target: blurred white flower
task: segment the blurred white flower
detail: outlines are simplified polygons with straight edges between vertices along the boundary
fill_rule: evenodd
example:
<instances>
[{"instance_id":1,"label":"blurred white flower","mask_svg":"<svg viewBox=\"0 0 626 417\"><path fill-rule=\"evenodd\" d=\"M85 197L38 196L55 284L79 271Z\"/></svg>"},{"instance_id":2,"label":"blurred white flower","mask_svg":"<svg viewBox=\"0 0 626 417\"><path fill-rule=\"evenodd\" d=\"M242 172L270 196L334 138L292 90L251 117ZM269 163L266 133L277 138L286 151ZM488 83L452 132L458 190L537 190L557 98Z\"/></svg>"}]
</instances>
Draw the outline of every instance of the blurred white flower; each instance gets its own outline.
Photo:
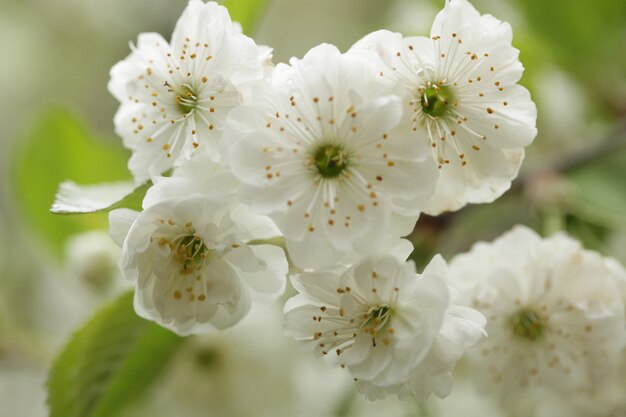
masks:
<instances>
[{"instance_id":1,"label":"blurred white flower","mask_svg":"<svg viewBox=\"0 0 626 417\"><path fill-rule=\"evenodd\" d=\"M246 315L250 307L252 294L261 299L272 299L283 291L288 265L282 249L269 245L248 245L249 241L257 238L247 226L255 220L239 222L231 215L232 206L219 196L205 196L194 194L188 197L165 200L149 207L140 213L125 209L113 211L110 215L111 233L124 248L120 265L124 278L136 283L135 307L138 314L171 329L181 335L205 332L215 328L222 329L234 325ZM123 243L120 239L128 231Z\"/></svg>"},{"instance_id":2,"label":"blurred white flower","mask_svg":"<svg viewBox=\"0 0 626 417\"><path fill-rule=\"evenodd\" d=\"M454 389L449 396L444 399L434 398L431 402L432 411L428 415L444 417L450 416L477 417L511 417L511 410L505 410L491 397L482 395L476 390L476 386L473 375L459 375L460 373L455 370L455 374Z\"/></svg>"},{"instance_id":3,"label":"blurred white flower","mask_svg":"<svg viewBox=\"0 0 626 417\"><path fill-rule=\"evenodd\" d=\"M301 60L293 58L289 65L281 64L277 66L269 83L258 85L253 91L252 105L239 107L230 113L223 139L232 172L242 183L242 198L257 212L269 215L276 223L285 236L289 252L295 264L304 268L327 266L351 253L373 253L412 231L421 209L431 194L436 180L437 171L430 157L426 144L415 144L408 133L399 133L393 130L403 116L401 100L373 75L369 60L353 55L343 55L333 46L325 44L313 48Z\"/></svg>"},{"instance_id":4,"label":"blurred white flower","mask_svg":"<svg viewBox=\"0 0 626 417\"><path fill-rule=\"evenodd\" d=\"M277 305L257 305L252 306L252 311L236 326L222 332L189 338L167 367L163 375L149 390L148 395L122 417L164 416L206 417L207 413L214 417L252 416L259 417L304 417L335 416L353 389L352 381L339 369L323 366L306 352L296 350L293 341L282 335L280 310Z\"/></svg>"},{"instance_id":5,"label":"blurred white flower","mask_svg":"<svg viewBox=\"0 0 626 417\"><path fill-rule=\"evenodd\" d=\"M557 395L547 396L534 401L539 403L537 409L531 417L626 417L626 397L623 390L626 385L626 354L622 352L621 363L612 372L611 376L604 379L597 389L577 391L574 395ZM530 416L529 412L522 409L515 413L515 417L526 417Z\"/></svg>"},{"instance_id":6,"label":"blurred white flower","mask_svg":"<svg viewBox=\"0 0 626 417\"><path fill-rule=\"evenodd\" d=\"M102 231L92 231L73 236L68 242L66 246L66 256L68 273L91 290L97 293L106 294L121 282L119 271L117 264L120 254L120 249L106 232Z\"/></svg>"},{"instance_id":7,"label":"blurred white flower","mask_svg":"<svg viewBox=\"0 0 626 417\"><path fill-rule=\"evenodd\" d=\"M178 21L170 44L157 33L143 33L139 35L137 46L132 46L133 53L112 68L109 91L122 103L115 117L116 132L122 137L125 146L134 151L128 165L138 182L161 174L173 166L177 160L188 158L197 150L219 161L218 141L226 114L235 106L243 102L243 90L249 82L262 78L272 53L267 47L257 47L253 40L242 34L240 26L231 22L228 11L214 2L204 3L200 0L191 0Z\"/></svg>"},{"instance_id":8,"label":"blurred white flower","mask_svg":"<svg viewBox=\"0 0 626 417\"><path fill-rule=\"evenodd\" d=\"M589 389L603 389L601 384L617 364L625 342L624 304L622 287L626 274L614 261L604 258L600 254L583 249L578 242L562 234L543 239L530 229L519 226L491 243L477 243L470 252L455 257L450 263L451 277L463 291L467 303L482 312L489 319L486 329L489 336L472 350L471 362L476 381L486 392L508 401L523 402L538 392L544 397L560 393L574 393Z\"/></svg>"},{"instance_id":9,"label":"blurred white flower","mask_svg":"<svg viewBox=\"0 0 626 417\"><path fill-rule=\"evenodd\" d=\"M433 393L439 397L450 393L451 383L450 371L465 349L480 337L485 319L473 309L450 306L450 295L445 280L445 261L438 256L431 262L422 275L416 275L414 264L389 254L365 260L343 271L329 270L306 273L293 277L292 282L300 294L290 300L286 306L285 325L287 334L312 346L318 354L331 354L334 361L343 368L347 368L356 381L359 389L368 399L379 399L390 393L396 393L402 397L413 396L423 400Z\"/></svg>"},{"instance_id":10,"label":"blurred white flower","mask_svg":"<svg viewBox=\"0 0 626 417\"><path fill-rule=\"evenodd\" d=\"M362 396L355 396L350 404L350 406L346 411L342 410L342 413L337 413L335 417L378 417L383 416L388 417L429 416L427 413L427 408L423 402L401 400L396 397L388 397L375 401L371 401Z\"/></svg>"},{"instance_id":11,"label":"blurred white flower","mask_svg":"<svg viewBox=\"0 0 626 417\"><path fill-rule=\"evenodd\" d=\"M467 0L448 0L444 8L436 17L431 30L431 37L407 37L384 30L370 34L355 44L350 53L376 53L381 60L376 73L394 85L402 85L411 95L404 103L413 116L404 126L413 133L416 142L429 144L442 173L435 192L424 212L434 215L459 209L468 203L484 203L493 201L509 188L512 179L516 177L524 155L523 147L531 143L535 136L536 109L528 91L517 83L524 69L518 59L519 51L511 46L512 32L511 27L490 15L480 15Z\"/></svg>"}]
</instances>

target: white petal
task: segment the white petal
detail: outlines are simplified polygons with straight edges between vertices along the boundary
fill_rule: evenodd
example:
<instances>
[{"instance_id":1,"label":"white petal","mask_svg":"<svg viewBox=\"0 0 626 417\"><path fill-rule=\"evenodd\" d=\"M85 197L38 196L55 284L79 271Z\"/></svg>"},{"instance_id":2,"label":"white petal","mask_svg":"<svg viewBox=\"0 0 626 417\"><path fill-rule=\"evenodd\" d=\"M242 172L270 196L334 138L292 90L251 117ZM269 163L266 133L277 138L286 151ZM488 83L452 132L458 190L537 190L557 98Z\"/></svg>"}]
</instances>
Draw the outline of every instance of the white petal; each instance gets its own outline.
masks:
<instances>
[{"instance_id":1,"label":"white petal","mask_svg":"<svg viewBox=\"0 0 626 417\"><path fill-rule=\"evenodd\" d=\"M339 286L339 274L331 270L316 271L300 275L294 275L290 276L291 282L295 289L300 293L305 295L311 299L321 303L327 303L333 306L340 306L340 298L336 290Z\"/></svg>"},{"instance_id":2,"label":"white petal","mask_svg":"<svg viewBox=\"0 0 626 417\"><path fill-rule=\"evenodd\" d=\"M172 36L172 45L182 49L183 45L188 44L187 38L195 42L205 39L212 33L219 34L218 36L225 36L221 33L225 31L227 35L232 29L230 28L231 22L230 17L226 8L214 2L205 3L200 0L190 0L187 6L178 20ZM218 41L221 39L217 38L210 40Z\"/></svg>"},{"instance_id":3,"label":"white petal","mask_svg":"<svg viewBox=\"0 0 626 417\"><path fill-rule=\"evenodd\" d=\"M308 304L295 307L285 312L284 323L284 330L285 334L298 340L306 340L311 341L314 337L314 333L318 331L332 331L336 325L329 321L316 322L311 318L320 313L320 307Z\"/></svg>"},{"instance_id":4,"label":"white petal","mask_svg":"<svg viewBox=\"0 0 626 417\"><path fill-rule=\"evenodd\" d=\"M153 177L154 185L148 191L142 203L144 208L150 207L162 201L186 197L192 194L196 193L227 201L234 200L239 184L233 175L214 162L207 156L199 155L181 163L170 177Z\"/></svg>"},{"instance_id":5,"label":"white petal","mask_svg":"<svg viewBox=\"0 0 626 417\"><path fill-rule=\"evenodd\" d=\"M535 137L537 132L535 125L537 115L536 106L531 100L529 92L524 87L517 85L507 85L502 92L485 93L483 109L477 105L470 108L463 105L459 105L459 111L468 118L467 127L479 134L485 136L490 145L500 148L508 148L523 147L529 145ZM484 110L488 108L492 110L490 114Z\"/></svg>"},{"instance_id":6,"label":"white petal","mask_svg":"<svg viewBox=\"0 0 626 417\"><path fill-rule=\"evenodd\" d=\"M288 269L288 265L286 257L283 250L278 247L270 245L253 245L248 247L257 260L257 266L254 270L244 271L241 275L242 279L247 283L253 291L262 295L268 295L270 300L275 299L278 295L282 294L285 288ZM235 264L239 268L239 263ZM234 251L230 253L235 253L238 251Z\"/></svg>"},{"instance_id":7,"label":"white petal","mask_svg":"<svg viewBox=\"0 0 626 417\"><path fill-rule=\"evenodd\" d=\"M524 154L524 149L499 150L485 145L480 151L466 154L467 166L462 166L460 162L454 160L440 170L440 179L434 194L424 212L430 215L437 215L444 212L457 210L468 203L486 203L494 201L510 188L511 182L516 176L523 160Z\"/></svg>"},{"instance_id":8,"label":"white petal","mask_svg":"<svg viewBox=\"0 0 626 417\"><path fill-rule=\"evenodd\" d=\"M246 231L249 236L253 239L269 239L281 236L281 233L275 224L269 217L258 215L252 213L249 206L241 204L233 208L230 215L234 222L237 223L239 228Z\"/></svg>"},{"instance_id":9,"label":"white petal","mask_svg":"<svg viewBox=\"0 0 626 417\"><path fill-rule=\"evenodd\" d=\"M139 186L130 181L81 186L71 181L64 181L60 185L50 212L60 214L83 213L91 213L108 209L125 198L130 195L143 185Z\"/></svg>"},{"instance_id":10,"label":"white petal","mask_svg":"<svg viewBox=\"0 0 626 417\"><path fill-rule=\"evenodd\" d=\"M128 233L132 225L138 217L139 213L133 210L127 209L119 209L109 212L109 233L114 242L119 246L122 247Z\"/></svg>"},{"instance_id":11,"label":"white petal","mask_svg":"<svg viewBox=\"0 0 626 417\"><path fill-rule=\"evenodd\" d=\"M452 33L456 33L461 29L469 26L475 22L480 16L477 10L466 0L447 0L444 9L437 14L433 23L431 30L431 37L436 36L451 36Z\"/></svg>"},{"instance_id":12,"label":"white petal","mask_svg":"<svg viewBox=\"0 0 626 417\"><path fill-rule=\"evenodd\" d=\"M337 249L330 244L322 237L319 234L315 237L310 237L300 241L296 241L289 239L286 240L286 245L290 258L294 264L300 268L305 269L321 268L340 263L345 260L350 258L350 251L341 251Z\"/></svg>"}]
</instances>

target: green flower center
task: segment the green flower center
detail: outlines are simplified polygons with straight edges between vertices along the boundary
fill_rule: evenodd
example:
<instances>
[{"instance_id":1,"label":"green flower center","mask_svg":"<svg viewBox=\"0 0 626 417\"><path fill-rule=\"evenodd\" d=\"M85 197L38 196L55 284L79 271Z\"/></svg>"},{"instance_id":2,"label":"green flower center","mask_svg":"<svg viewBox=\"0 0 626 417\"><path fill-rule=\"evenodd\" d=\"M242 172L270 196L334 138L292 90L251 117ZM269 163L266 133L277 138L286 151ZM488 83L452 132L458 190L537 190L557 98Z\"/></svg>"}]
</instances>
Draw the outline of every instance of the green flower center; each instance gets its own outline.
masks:
<instances>
[{"instance_id":1,"label":"green flower center","mask_svg":"<svg viewBox=\"0 0 626 417\"><path fill-rule=\"evenodd\" d=\"M340 175L346 168L348 164L348 157L346 152L343 147L336 145L323 145L313 155L314 163L318 173L325 178L334 178Z\"/></svg>"},{"instance_id":2,"label":"green flower center","mask_svg":"<svg viewBox=\"0 0 626 417\"><path fill-rule=\"evenodd\" d=\"M195 235L189 235L180 239L176 244L173 256L175 261L179 263L182 266L181 273L189 273L201 266L209 255L210 251L202 239Z\"/></svg>"},{"instance_id":3,"label":"green flower center","mask_svg":"<svg viewBox=\"0 0 626 417\"><path fill-rule=\"evenodd\" d=\"M453 103L453 96L449 88L445 86L434 85L430 85L425 90L420 88L420 98L423 112L433 117L442 117L449 113L451 104Z\"/></svg>"},{"instance_id":4,"label":"green flower center","mask_svg":"<svg viewBox=\"0 0 626 417\"><path fill-rule=\"evenodd\" d=\"M361 328L363 332L371 336L373 346L376 347L377 343L376 344L377 339L382 340L383 344L388 345L390 342L390 336L395 330L390 326L394 311L390 306L384 305L382 306L372 307L366 317L366 321L362 324Z\"/></svg>"},{"instance_id":5,"label":"green flower center","mask_svg":"<svg viewBox=\"0 0 626 417\"><path fill-rule=\"evenodd\" d=\"M379 307L374 308L370 311L369 318L370 316L368 323L374 323L383 324L381 323L391 317L392 311L391 307L387 306L388 305L384 305Z\"/></svg>"},{"instance_id":6,"label":"green flower center","mask_svg":"<svg viewBox=\"0 0 626 417\"><path fill-rule=\"evenodd\" d=\"M179 111L183 114L188 114L196 108L198 103L197 102L198 98L196 93L192 87L186 83L175 88L172 87L171 90L175 95L176 105Z\"/></svg>"},{"instance_id":7,"label":"green flower center","mask_svg":"<svg viewBox=\"0 0 626 417\"><path fill-rule=\"evenodd\" d=\"M542 337L542 336L547 325L539 313L529 308L526 308L513 315L510 319L510 323L514 334L519 337L530 341L534 341Z\"/></svg>"}]
</instances>

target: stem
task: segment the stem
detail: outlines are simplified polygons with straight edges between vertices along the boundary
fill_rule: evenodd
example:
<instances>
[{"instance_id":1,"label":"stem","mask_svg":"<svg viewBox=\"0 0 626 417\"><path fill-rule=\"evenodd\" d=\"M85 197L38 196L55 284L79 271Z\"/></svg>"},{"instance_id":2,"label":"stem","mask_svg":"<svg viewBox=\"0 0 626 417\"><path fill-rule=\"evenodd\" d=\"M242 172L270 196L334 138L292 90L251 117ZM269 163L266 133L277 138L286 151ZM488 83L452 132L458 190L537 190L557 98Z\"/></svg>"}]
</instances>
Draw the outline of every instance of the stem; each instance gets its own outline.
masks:
<instances>
[{"instance_id":1,"label":"stem","mask_svg":"<svg viewBox=\"0 0 626 417\"><path fill-rule=\"evenodd\" d=\"M561 231L565 231L566 227L564 218L564 214L559 208L555 207L548 207L543 210L542 214L543 226L543 236L550 236L555 233Z\"/></svg>"}]
</instances>

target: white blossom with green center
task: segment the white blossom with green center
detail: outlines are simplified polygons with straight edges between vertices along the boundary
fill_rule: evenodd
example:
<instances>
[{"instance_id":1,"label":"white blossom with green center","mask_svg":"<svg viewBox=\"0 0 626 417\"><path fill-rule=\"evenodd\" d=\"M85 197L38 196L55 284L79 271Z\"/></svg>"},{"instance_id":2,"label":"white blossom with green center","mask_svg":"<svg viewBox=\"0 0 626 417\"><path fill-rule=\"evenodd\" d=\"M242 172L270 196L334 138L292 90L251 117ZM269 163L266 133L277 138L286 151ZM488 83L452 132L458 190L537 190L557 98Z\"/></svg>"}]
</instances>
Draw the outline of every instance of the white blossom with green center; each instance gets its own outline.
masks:
<instances>
[{"instance_id":1,"label":"white blossom with green center","mask_svg":"<svg viewBox=\"0 0 626 417\"><path fill-rule=\"evenodd\" d=\"M138 181L163 173L179 160L188 158L195 153L206 154L219 161L218 140L221 134L224 120L230 110L243 102L246 84L263 77L271 57L269 48L257 46L253 40L241 34L240 27L232 23L226 9L214 2L204 3L199 0L191 0L179 20L169 43L157 33L141 33L129 56L112 68L109 90L121 104L115 118L116 131L122 137L125 146L134 151L128 165Z\"/></svg>"},{"instance_id":2,"label":"white blossom with green center","mask_svg":"<svg viewBox=\"0 0 626 417\"><path fill-rule=\"evenodd\" d=\"M479 243L469 252L455 257L450 263L451 276L466 298L465 303L482 312L488 319L486 330L489 336L481 341L472 351L471 370L479 375L475 380L488 392L507 401L532 399L533 393L550 391L565 394L593 389L607 377L618 363L625 341L624 304L620 289L626 282L626 272L613 261L595 252L584 250L578 242L562 234L543 239L530 229L519 226L491 243Z\"/></svg>"},{"instance_id":3,"label":"white blossom with green center","mask_svg":"<svg viewBox=\"0 0 626 417\"><path fill-rule=\"evenodd\" d=\"M432 215L459 209L468 203L483 203L492 202L508 189L512 180L516 177L524 156L524 147L530 144L536 135L536 109L528 91L517 83L524 69L518 59L519 51L511 46L512 33L510 25L489 15L480 15L467 0L447 0L444 8L436 17L431 30L431 37L404 37L400 34L382 30L368 35L357 43L349 52L374 56L380 61L375 72L391 86L401 86L411 95L403 103L412 116L403 127L413 133L415 142L427 143L441 172L440 179L433 197L424 211Z\"/></svg>"},{"instance_id":4,"label":"white blossom with green center","mask_svg":"<svg viewBox=\"0 0 626 417\"><path fill-rule=\"evenodd\" d=\"M246 315L253 300L273 299L283 291L288 266L283 250L272 245L249 245L250 241L262 237L251 233L253 220L243 221L226 196L193 194L185 198L172 198L154 204L139 213L126 209L114 210L110 216L111 234L122 247L121 271L124 278L136 284L135 307L139 315L162 325L182 335L204 332L233 326Z\"/></svg>"},{"instance_id":5,"label":"white blossom with green center","mask_svg":"<svg viewBox=\"0 0 626 417\"><path fill-rule=\"evenodd\" d=\"M436 183L437 171L425 144L414 146L409 132L399 132L396 127L404 116L400 95L391 95L386 85L371 73L371 62L360 57L343 55L332 45L321 45L310 50L303 59L292 59L289 65L281 64L276 67L269 83L260 84L253 90L251 104L234 109L229 116L223 143L231 171L243 184L241 198L250 204L253 210L271 217L285 236L290 255L297 265L304 268L325 266L356 253L369 254L387 247L412 231L423 206L430 196Z\"/></svg>"},{"instance_id":6,"label":"white blossom with green center","mask_svg":"<svg viewBox=\"0 0 626 417\"><path fill-rule=\"evenodd\" d=\"M316 353L327 356L337 365L348 370L357 382L358 389L370 399L377 399L389 394L397 394L402 397L411 396L424 399L433 393L441 397L447 395L451 388L451 369L467 346L472 345L482 334L484 317L472 309L450 305L450 298L445 278L445 263L441 257L436 257L421 275L416 274L414 264L392 255L382 255L362 261L342 272L335 270L316 271L292 277L292 284L301 293L287 302L284 322L287 334L311 346Z\"/></svg>"}]
</instances>

